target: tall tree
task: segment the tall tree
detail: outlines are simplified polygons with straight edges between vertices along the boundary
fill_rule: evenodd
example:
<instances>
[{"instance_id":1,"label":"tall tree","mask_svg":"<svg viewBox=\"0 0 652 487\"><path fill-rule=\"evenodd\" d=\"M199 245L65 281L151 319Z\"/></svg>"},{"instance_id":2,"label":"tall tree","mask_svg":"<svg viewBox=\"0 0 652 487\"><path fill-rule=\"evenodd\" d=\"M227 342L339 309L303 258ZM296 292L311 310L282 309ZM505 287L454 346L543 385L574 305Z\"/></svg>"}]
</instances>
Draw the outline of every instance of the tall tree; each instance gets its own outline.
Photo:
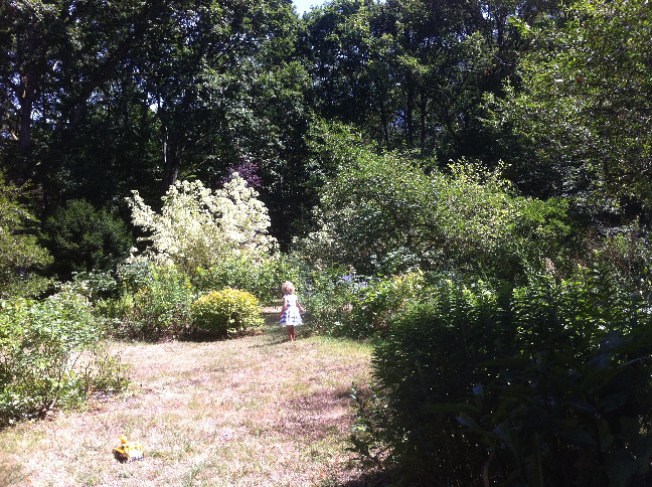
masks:
<instances>
[{"instance_id":1,"label":"tall tree","mask_svg":"<svg viewBox=\"0 0 652 487\"><path fill-rule=\"evenodd\" d=\"M391 0L380 4L361 0L334 0L306 15L306 40L314 83L313 102L321 115L361 126L372 137L390 147L405 145L436 153L444 160L466 156L492 160L491 144L480 123L481 112L479 107L483 94L488 92L502 94L502 81L514 73L518 51L524 47L520 33L510 22L515 18L536 19L555 6L553 2L500 0L455 2L434 0Z\"/></svg>"},{"instance_id":2,"label":"tall tree","mask_svg":"<svg viewBox=\"0 0 652 487\"><path fill-rule=\"evenodd\" d=\"M652 7L643 0L616 2L600 0L582 0L567 7L559 21L544 28L534 28L524 23L522 27L537 48L523 62L521 92L512 88L510 98L490 104L496 139L503 147L505 159L512 163L512 177L524 191L543 197L562 195L572 197L580 204L595 211L609 210L620 203L637 202L649 206L652 201L652 175L650 167L652 140L649 129L652 109L652 85L649 74L652 58L648 45L651 33Z\"/></svg>"},{"instance_id":3,"label":"tall tree","mask_svg":"<svg viewBox=\"0 0 652 487\"><path fill-rule=\"evenodd\" d=\"M99 87L109 80L134 74L134 49L143 49L154 26L169 13L169 1L127 1L104 3L68 0L52 1L4 1L0 11L0 34L4 48L0 57L0 82L7 100L16 106L13 110L5 103L4 128L17 140L20 149L25 150L31 145L33 123L39 119L48 124L56 124L58 129L73 127L79 122L87 102ZM15 121L5 120L13 114Z\"/></svg>"},{"instance_id":4,"label":"tall tree","mask_svg":"<svg viewBox=\"0 0 652 487\"><path fill-rule=\"evenodd\" d=\"M163 175L160 189L161 195L175 181L183 164L189 169L206 162L206 157L219 157L220 145L228 145L231 127L227 122L230 102L237 98L240 91L237 84L248 82L241 74L248 71L253 59L264 44L284 32L285 25L293 21L292 3L288 0L272 0L261 2L246 0L229 0L218 2L197 2L185 8L178 8L165 27L165 40L150 55L146 68L149 75L145 80L144 89L151 97L160 125L163 154Z\"/></svg>"}]
</instances>

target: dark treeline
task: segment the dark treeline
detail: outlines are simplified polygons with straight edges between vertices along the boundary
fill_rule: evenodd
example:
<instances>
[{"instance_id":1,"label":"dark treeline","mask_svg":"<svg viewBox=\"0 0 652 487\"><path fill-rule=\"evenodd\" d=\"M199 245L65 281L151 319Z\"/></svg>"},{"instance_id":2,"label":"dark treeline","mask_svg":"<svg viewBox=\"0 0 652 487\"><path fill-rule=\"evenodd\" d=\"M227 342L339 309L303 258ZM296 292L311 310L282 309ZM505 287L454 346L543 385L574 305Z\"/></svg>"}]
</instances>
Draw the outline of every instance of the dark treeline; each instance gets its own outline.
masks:
<instances>
[{"instance_id":1,"label":"dark treeline","mask_svg":"<svg viewBox=\"0 0 652 487\"><path fill-rule=\"evenodd\" d=\"M551 24L562 18L557 1L390 1L382 3L348 0L331 1L299 18L289 0L165 2L3 2L0 13L1 155L7 178L20 186L30 181L38 196L37 215L43 220L71 200L85 199L96 208L124 209L122 199L137 188L153 205L175 179L198 178L215 188L235 169L257 184L272 215L273 233L286 245L316 202L315 191L330 169L311 142L324 134L312 132L321 118L351 124L383 147L409 150L412 157L436 157L442 166L465 156L491 166L510 153L483 121L487 115L482 99L489 93L503 99L506 79L517 89L521 85L516 71L522 55L533 47L514 21Z\"/></svg>"}]
</instances>

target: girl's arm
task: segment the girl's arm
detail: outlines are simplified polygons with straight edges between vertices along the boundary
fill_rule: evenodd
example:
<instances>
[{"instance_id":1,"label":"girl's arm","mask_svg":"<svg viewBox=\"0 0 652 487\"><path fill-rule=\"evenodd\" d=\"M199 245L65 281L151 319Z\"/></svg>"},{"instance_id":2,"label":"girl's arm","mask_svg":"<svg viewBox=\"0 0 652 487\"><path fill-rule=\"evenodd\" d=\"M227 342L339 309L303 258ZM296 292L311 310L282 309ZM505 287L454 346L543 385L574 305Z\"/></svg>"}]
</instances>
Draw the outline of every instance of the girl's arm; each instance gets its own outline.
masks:
<instances>
[{"instance_id":1,"label":"girl's arm","mask_svg":"<svg viewBox=\"0 0 652 487\"><path fill-rule=\"evenodd\" d=\"M287 303L285 297L283 299L283 307L279 315L279 319L281 318L283 314L287 307Z\"/></svg>"},{"instance_id":2,"label":"girl's arm","mask_svg":"<svg viewBox=\"0 0 652 487\"><path fill-rule=\"evenodd\" d=\"M299 302L297 300L297 305L301 313L305 312L305 310Z\"/></svg>"}]
</instances>

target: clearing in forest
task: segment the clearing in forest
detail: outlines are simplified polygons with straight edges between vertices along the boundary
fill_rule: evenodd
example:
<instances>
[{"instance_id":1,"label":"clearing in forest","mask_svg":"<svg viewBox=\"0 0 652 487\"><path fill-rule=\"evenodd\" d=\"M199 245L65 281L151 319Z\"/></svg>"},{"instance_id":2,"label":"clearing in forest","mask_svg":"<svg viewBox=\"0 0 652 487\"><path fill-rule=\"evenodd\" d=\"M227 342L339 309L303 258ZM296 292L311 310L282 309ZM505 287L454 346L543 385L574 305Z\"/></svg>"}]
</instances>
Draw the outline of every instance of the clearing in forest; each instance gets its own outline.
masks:
<instances>
[{"instance_id":1,"label":"clearing in forest","mask_svg":"<svg viewBox=\"0 0 652 487\"><path fill-rule=\"evenodd\" d=\"M350 394L351 382L364 386L370 379L370 347L364 344L311 337L288 343L284 330L277 328L263 334L225 341L201 343L178 342L159 344L116 344L114 348L121 351L123 363L133 364L130 375L133 382L129 392L118 396L92 399L84 411L58 413L44 421L22 424L0 432L0 485L51 487L90 486L330 486L353 485L360 472L354 469L345 450L353 416ZM121 465L111 456L120 434L144 444L145 460Z\"/></svg>"}]
</instances>

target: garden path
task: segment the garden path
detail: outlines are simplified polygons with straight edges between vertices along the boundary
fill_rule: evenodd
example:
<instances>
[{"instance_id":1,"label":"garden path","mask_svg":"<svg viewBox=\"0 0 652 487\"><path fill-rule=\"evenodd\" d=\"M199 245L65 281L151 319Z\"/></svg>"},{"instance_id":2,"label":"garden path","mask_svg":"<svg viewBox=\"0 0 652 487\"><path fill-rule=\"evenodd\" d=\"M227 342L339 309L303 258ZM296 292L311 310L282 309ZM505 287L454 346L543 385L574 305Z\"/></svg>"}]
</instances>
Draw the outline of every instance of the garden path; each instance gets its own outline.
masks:
<instances>
[{"instance_id":1,"label":"garden path","mask_svg":"<svg viewBox=\"0 0 652 487\"><path fill-rule=\"evenodd\" d=\"M51 487L91 486L226 486L328 486L359 485L360 472L354 468L345 450L353 416L350 394L351 383L366 384L370 381L370 346L357 343L311 337L288 342L283 328L273 327L265 333L231 340L200 343L177 342L160 344L116 344L112 347L121 353L123 362L132 364L130 392L116 396L93 398L84 411L60 412L43 421L23 424L0 432L0 485ZM144 444L145 460L121 465L110 454L120 434Z\"/></svg>"}]
</instances>

